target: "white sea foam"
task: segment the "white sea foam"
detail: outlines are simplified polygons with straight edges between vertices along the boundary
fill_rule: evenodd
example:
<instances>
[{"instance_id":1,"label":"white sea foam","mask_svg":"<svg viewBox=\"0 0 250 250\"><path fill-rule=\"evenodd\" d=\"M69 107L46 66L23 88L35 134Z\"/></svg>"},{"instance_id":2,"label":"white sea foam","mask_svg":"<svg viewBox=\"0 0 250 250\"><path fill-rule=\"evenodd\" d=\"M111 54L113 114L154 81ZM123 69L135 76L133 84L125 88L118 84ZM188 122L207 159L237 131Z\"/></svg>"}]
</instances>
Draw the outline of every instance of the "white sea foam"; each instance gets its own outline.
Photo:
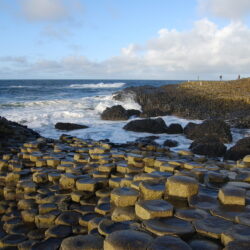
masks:
<instances>
[{"instance_id":1,"label":"white sea foam","mask_svg":"<svg viewBox=\"0 0 250 250\"><path fill-rule=\"evenodd\" d=\"M124 87L126 83L121 82L111 83L107 83L99 82L101 83L93 84L71 84L69 87L71 88L82 89L95 88L93 89L104 88L119 88Z\"/></svg>"}]
</instances>

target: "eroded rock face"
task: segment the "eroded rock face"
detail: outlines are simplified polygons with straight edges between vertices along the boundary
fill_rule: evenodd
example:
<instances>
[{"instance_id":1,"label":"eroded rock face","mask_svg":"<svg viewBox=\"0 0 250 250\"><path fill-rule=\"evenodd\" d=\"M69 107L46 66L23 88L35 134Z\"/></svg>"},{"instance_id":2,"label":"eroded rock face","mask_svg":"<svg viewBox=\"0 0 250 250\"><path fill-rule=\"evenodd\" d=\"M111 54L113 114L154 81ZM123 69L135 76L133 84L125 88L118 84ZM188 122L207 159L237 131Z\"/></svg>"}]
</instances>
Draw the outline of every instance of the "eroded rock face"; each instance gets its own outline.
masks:
<instances>
[{"instance_id":1,"label":"eroded rock face","mask_svg":"<svg viewBox=\"0 0 250 250\"><path fill-rule=\"evenodd\" d=\"M222 143L228 143L232 141L232 136L229 125L226 124L223 120L213 119L211 120L206 120L202 123L200 124L188 123L184 129L184 134L186 134L187 138L194 140L199 139L200 139L207 136L211 137L215 137L219 139Z\"/></svg>"},{"instance_id":2,"label":"eroded rock face","mask_svg":"<svg viewBox=\"0 0 250 250\"><path fill-rule=\"evenodd\" d=\"M219 157L224 155L226 151L226 147L218 138L214 137L207 136L195 140L191 143L190 147L189 147L193 153L201 155L206 155L212 157Z\"/></svg>"},{"instance_id":3,"label":"eroded rock face","mask_svg":"<svg viewBox=\"0 0 250 250\"><path fill-rule=\"evenodd\" d=\"M59 130L69 131L73 130L82 129L88 128L88 126L78 124L70 123L65 123L59 122L55 124L55 128Z\"/></svg>"},{"instance_id":4,"label":"eroded rock face","mask_svg":"<svg viewBox=\"0 0 250 250\"><path fill-rule=\"evenodd\" d=\"M246 137L246 138L241 139L232 147L228 150L227 151L224 157L225 159L230 160L238 160L243 158L244 156L249 155L250 155L250 137Z\"/></svg>"},{"instance_id":5,"label":"eroded rock face","mask_svg":"<svg viewBox=\"0 0 250 250\"><path fill-rule=\"evenodd\" d=\"M129 131L139 132L158 133L166 133L167 129L167 127L163 119L162 118L159 118L155 119L147 119L135 120L131 121L122 128Z\"/></svg>"}]
</instances>

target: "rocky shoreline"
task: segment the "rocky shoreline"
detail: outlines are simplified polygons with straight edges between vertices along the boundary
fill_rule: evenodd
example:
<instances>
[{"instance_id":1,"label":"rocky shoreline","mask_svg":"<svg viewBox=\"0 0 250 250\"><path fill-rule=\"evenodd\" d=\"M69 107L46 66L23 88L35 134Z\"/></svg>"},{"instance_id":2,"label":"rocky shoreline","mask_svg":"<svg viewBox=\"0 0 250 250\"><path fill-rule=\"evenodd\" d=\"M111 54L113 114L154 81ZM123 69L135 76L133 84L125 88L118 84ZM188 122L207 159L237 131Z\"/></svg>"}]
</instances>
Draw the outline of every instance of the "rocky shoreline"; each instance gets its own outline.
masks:
<instances>
[{"instance_id":1,"label":"rocky shoreline","mask_svg":"<svg viewBox=\"0 0 250 250\"><path fill-rule=\"evenodd\" d=\"M147 86L127 88L115 94L114 98L117 100L124 100L129 96L133 98L136 102L140 104L142 108L142 112L141 117L153 117L167 115L174 115L189 119L198 119L202 120L209 119L213 119L217 118L229 121L232 126L242 128L250 128L250 78L231 81L208 81L186 82L179 84L166 85L159 87Z\"/></svg>"},{"instance_id":2,"label":"rocky shoreline","mask_svg":"<svg viewBox=\"0 0 250 250\"><path fill-rule=\"evenodd\" d=\"M182 134L193 141L190 146L190 150L181 150L174 152L169 148L177 146L177 142L168 140L162 146L155 143L156 136L141 138L134 142L123 144L115 144L107 140L103 141L85 140L63 134L58 140L44 138L31 129L0 117L0 248L25 250L54 249L68 250L75 249L117 250L134 249L156 250L161 249L205 249L246 250L250 248L250 136L242 139L228 150L224 144L233 141L230 126L223 120L227 119L248 128L248 122L242 121L243 114L247 114L249 107L245 97L239 101L237 94L233 100L224 101L229 97L211 98L203 85L207 98L203 98L194 82L176 86L130 88L116 94L115 98L120 100L129 94L142 106L142 112L134 110L126 110L120 106L115 106L103 112L102 119L125 120L132 116L151 117L172 114L201 119L210 118L199 124L189 123L184 128L179 124L167 124L160 118L149 118L129 121L124 127L125 130L140 132ZM67 131L74 129L88 129L84 125L69 123L57 123L55 127Z\"/></svg>"},{"instance_id":3,"label":"rocky shoreline","mask_svg":"<svg viewBox=\"0 0 250 250\"><path fill-rule=\"evenodd\" d=\"M146 138L133 143L120 145L105 141L84 140L63 134L58 141L42 138L32 130L1 118L1 140L3 150L0 162L0 219L0 249L7 249L86 249L155 249L225 249L229 250L250 248L250 155L244 155L237 161L221 160L204 156L198 156L190 151L172 152L169 147L154 144L155 137ZM226 142L231 140L230 128L222 120L209 120L200 125L189 124L183 132L195 141L206 129L207 137L216 136L218 143ZM245 138L238 144L237 149L249 143L249 138Z\"/></svg>"}]
</instances>

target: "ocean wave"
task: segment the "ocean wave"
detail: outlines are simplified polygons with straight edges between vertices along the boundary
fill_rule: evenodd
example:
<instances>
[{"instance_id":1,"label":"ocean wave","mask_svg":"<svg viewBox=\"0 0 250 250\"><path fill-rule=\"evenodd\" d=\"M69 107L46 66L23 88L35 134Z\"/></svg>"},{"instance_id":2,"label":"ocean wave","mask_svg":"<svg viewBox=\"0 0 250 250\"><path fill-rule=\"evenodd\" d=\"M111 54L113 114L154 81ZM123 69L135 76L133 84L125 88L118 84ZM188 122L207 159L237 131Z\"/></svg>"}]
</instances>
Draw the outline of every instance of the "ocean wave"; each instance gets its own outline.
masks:
<instances>
[{"instance_id":1,"label":"ocean wave","mask_svg":"<svg viewBox=\"0 0 250 250\"><path fill-rule=\"evenodd\" d=\"M68 87L71 88L81 89L94 88L94 89L101 88L120 88L124 86L125 86L126 83L120 82L111 83L107 83L99 82L101 83L93 84L72 84Z\"/></svg>"},{"instance_id":2,"label":"ocean wave","mask_svg":"<svg viewBox=\"0 0 250 250\"><path fill-rule=\"evenodd\" d=\"M36 86L32 86L18 85L12 85L7 88L36 88Z\"/></svg>"}]
</instances>

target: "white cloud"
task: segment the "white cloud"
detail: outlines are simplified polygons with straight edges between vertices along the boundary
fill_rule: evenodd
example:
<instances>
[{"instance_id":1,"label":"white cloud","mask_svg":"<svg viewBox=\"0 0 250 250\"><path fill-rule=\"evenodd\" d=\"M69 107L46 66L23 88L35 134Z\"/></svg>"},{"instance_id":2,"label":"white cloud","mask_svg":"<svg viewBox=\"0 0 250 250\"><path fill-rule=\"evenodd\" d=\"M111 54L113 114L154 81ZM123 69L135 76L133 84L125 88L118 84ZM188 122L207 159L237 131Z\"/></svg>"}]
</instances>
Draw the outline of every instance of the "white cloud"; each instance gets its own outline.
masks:
<instances>
[{"instance_id":1,"label":"white cloud","mask_svg":"<svg viewBox=\"0 0 250 250\"><path fill-rule=\"evenodd\" d=\"M20 0L20 3L21 13L27 20L32 21L58 21L69 20L74 17L74 12L83 10L81 3L79 0Z\"/></svg>"},{"instance_id":2,"label":"white cloud","mask_svg":"<svg viewBox=\"0 0 250 250\"><path fill-rule=\"evenodd\" d=\"M241 19L248 15L250 15L250 1L248 0L198 0L199 5L199 9L203 12L208 12L211 14L216 15L214 16L230 19Z\"/></svg>"},{"instance_id":3,"label":"white cloud","mask_svg":"<svg viewBox=\"0 0 250 250\"><path fill-rule=\"evenodd\" d=\"M217 78L221 73L224 78L236 78L238 74L245 76L249 76L250 70L250 29L241 22L233 22L223 28L219 28L216 24L206 19L202 19L194 23L193 29L184 31L161 29L158 33L157 37L148 41L144 44L131 44L126 48L121 49L121 54L100 62L95 62L83 56L67 56L63 57L59 60L41 60L34 62L29 62L25 70L20 67L19 73L23 75L32 74L37 77L43 77L45 74L47 78L51 77L55 78L59 77L64 78L127 78L190 79L196 79L197 75L204 79L210 79Z\"/></svg>"}]
</instances>

